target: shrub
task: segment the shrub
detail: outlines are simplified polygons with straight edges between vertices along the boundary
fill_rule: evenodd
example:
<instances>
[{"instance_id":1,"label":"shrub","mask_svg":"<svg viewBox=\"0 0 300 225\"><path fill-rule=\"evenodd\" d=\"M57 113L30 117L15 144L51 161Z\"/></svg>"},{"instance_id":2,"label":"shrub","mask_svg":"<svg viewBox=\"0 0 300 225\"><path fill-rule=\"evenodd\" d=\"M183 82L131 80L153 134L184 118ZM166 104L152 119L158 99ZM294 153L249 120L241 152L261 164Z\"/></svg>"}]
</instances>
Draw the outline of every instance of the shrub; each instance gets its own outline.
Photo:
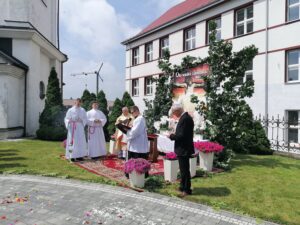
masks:
<instances>
[{"instance_id":1,"label":"shrub","mask_svg":"<svg viewBox=\"0 0 300 225\"><path fill-rule=\"evenodd\" d=\"M61 141L65 140L67 136L67 132L64 126L43 126L39 128L36 133L38 138L39 139L43 140L56 141Z\"/></svg>"},{"instance_id":2,"label":"shrub","mask_svg":"<svg viewBox=\"0 0 300 225\"><path fill-rule=\"evenodd\" d=\"M148 178L147 178L145 182L145 189L151 192L158 191L156 190L164 187L164 180L162 176L152 176Z\"/></svg>"}]
</instances>

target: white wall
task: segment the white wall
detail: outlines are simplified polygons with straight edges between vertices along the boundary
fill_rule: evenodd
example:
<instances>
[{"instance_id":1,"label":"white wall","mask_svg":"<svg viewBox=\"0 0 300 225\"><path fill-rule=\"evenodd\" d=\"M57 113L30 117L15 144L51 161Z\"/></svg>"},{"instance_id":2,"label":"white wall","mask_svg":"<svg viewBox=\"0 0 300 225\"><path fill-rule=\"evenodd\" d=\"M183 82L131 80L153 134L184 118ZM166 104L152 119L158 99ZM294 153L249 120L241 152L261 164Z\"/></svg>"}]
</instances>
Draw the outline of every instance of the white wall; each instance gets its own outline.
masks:
<instances>
[{"instance_id":1,"label":"white wall","mask_svg":"<svg viewBox=\"0 0 300 225\"><path fill-rule=\"evenodd\" d=\"M207 56L208 47L204 47L206 34L204 33L206 24L205 19L217 15L222 14L222 37L223 39L232 41L234 51L240 50L246 46L253 44L259 49L259 55L255 57L253 65L253 75L255 83L255 92L252 98L247 100L256 115L260 114L265 115L266 93L266 35L265 31L266 25L266 0L258 0L253 3L254 9L254 33L252 34L240 37L234 37L234 10L228 10L252 1L248 0L242 0L240 1L232 1L193 17L190 19L140 39L136 41L132 42L130 46L143 46L143 43L153 40L158 41L160 37L170 34L170 46L171 56L170 61L174 64L179 64L182 58L188 55L199 57L203 57ZM268 106L269 115L279 115L283 116L286 110L291 109L296 109L300 110L300 84L285 84L285 49L297 46L300 48L300 21L289 24L285 24L285 0L269 0L269 27L272 27L269 31L269 52L268 56L269 58L268 69L269 73L268 86L269 93ZM157 66L157 57L154 57L155 61L131 67L126 69L126 78L129 79L129 71L131 71L131 77L136 78L161 73ZM198 20L196 24L196 49L192 51L183 52L183 30L177 30L181 27L187 27L195 23ZM154 55L158 56L159 46L154 47ZM140 96L133 99L139 103L144 96ZM131 81L127 81L126 89L131 94L131 86L128 90L128 84ZM141 86L140 92L144 92L144 86Z\"/></svg>"}]
</instances>

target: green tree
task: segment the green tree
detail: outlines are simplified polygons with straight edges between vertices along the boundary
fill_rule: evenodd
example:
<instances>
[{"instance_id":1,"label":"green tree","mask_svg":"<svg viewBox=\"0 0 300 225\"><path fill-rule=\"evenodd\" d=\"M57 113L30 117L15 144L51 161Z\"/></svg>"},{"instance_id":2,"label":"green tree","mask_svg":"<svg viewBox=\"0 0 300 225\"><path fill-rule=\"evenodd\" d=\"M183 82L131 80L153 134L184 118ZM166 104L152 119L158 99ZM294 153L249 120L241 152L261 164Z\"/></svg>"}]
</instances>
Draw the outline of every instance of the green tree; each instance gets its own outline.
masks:
<instances>
[{"instance_id":1,"label":"green tree","mask_svg":"<svg viewBox=\"0 0 300 225\"><path fill-rule=\"evenodd\" d=\"M105 93L104 93L102 89L98 94L96 99L99 105L99 110L101 110L103 112L107 119L107 123L106 124L103 128L105 136L106 141L108 142L110 140L110 136L108 130L109 121L109 117L108 114L109 114L107 101Z\"/></svg>"},{"instance_id":2,"label":"green tree","mask_svg":"<svg viewBox=\"0 0 300 225\"><path fill-rule=\"evenodd\" d=\"M83 93L81 98L82 104L82 106L86 111L89 110L90 106L90 102L92 101L92 97L90 92L86 89L85 89Z\"/></svg>"},{"instance_id":3,"label":"green tree","mask_svg":"<svg viewBox=\"0 0 300 225\"><path fill-rule=\"evenodd\" d=\"M130 107L135 105L134 102L131 97L129 93L127 91L125 92L124 93L122 99L122 106L125 107L125 106L129 108L130 108Z\"/></svg>"},{"instance_id":4,"label":"green tree","mask_svg":"<svg viewBox=\"0 0 300 225\"><path fill-rule=\"evenodd\" d=\"M67 132L64 125L64 117L66 112L66 108L62 105L62 96L58 77L55 68L52 68L49 76L48 81L46 95L45 106L43 111L40 116L39 121L39 128L36 133L38 138L44 140L51 140L60 141L65 139Z\"/></svg>"},{"instance_id":5,"label":"green tree","mask_svg":"<svg viewBox=\"0 0 300 225\"><path fill-rule=\"evenodd\" d=\"M109 123L108 130L110 135L114 134L115 132L115 123L117 119L122 113L122 106L123 108L121 100L118 98L116 98L116 100L114 102L111 112L109 116Z\"/></svg>"},{"instance_id":6,"label":"green tree","mask_svg":"<svg viewBox=\"0 0 300 225\"><path fill-rule=\"evenodd\" d=\"M153 100L149 100L145 99L144 100L146 106L146 110L144 112L144 116L148 119L146 120L149 133L155 133L154 122L160 120L162 116L168 116L171 107L173 102L172 100L173 96L172 90L173 86L172 80L174 76L172 76L174 71L171 67L171 65L169 62L170 54L167 50L163 57L159 62L158 67L162 70L163 74L158 77L160 78L153 78L153 82L156 82L156 87L155 96Z\"/></svg>"}]
</instances>

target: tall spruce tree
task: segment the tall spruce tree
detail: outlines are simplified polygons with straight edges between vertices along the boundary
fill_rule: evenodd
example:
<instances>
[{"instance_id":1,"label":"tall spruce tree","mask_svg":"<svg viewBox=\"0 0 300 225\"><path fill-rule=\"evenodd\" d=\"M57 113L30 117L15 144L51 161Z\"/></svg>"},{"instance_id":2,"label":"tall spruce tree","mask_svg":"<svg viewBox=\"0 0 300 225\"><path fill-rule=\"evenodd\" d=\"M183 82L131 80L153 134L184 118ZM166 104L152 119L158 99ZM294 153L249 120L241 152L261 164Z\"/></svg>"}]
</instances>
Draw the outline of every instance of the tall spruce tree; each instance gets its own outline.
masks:
<instances>
[{"instance_id":1,"label":"tall spruce tree","mask_svg":"<svg viewBox=\"0 0 300 225\"><path fill-rule=\"evenodd\" d=\"M125 92L124 93L122 99L122 106L125 107L125 106L129 108L130 108L130 107L135 105L134 102L131 97L129 93L127 91Z\"/></svg>"},{"instance_id":2,"label":"tall spruce tree","mask_svg":"<svg viewBox=\"0 0 300 225\"><path fill-rule=\"evenodd\" d=\"M46 93L45 106L43 111L40 116L39 121L40 126L36 133L38 138L44 140L55 140L57 141L64 140L66 136L66 130L64 126L64 116L67 110L63 107L62 100L62 96L58 77L55 68L52 68L48 80L47 89Z\"/></svg>"},{"instance_id":3,"label":"tall spruce tree","mask_svg":"<svg viewBox=\"0 0 300 225\"><path fill-rule=\"evenodd\" d=\"M108 105L107 101L106 96L103 90L101 90L97 95L97 99L96 99L99 105L99 110L101 110L103 112L107 119L107 123L106 124L103 128L105 136L106 141L108 142L110 140L110 136L108 131L109 119L109 115L108 117L109 112L108 109Z\"/></svg>"},{"instance_id":4,"label":"tall spruce tree","mask_svg":"<svg viewBox=\"0 0 300 225\"><path fill-rule=\"evenodd\" d=\"M115 123L117 119L122 113L122 106L123 108L121 100L118 98L116 98L116 100L114 102L111 112L109 116L109 123L108 130L110 135L114 134L115 132Z\"/></svg>"},{"instance_id":5,"label":"tall spruce tree","mask_svg":"<svg viewBox=\"0 0 300 225\"><path fill-rule=\"evenodd\" d=\"M82 106L86 111L89 110L90 106L90 102L92 101L92 97L90 92L86 89L85 89L83 93L81 98L82 104Z\"/></svg>"}]
</instances>

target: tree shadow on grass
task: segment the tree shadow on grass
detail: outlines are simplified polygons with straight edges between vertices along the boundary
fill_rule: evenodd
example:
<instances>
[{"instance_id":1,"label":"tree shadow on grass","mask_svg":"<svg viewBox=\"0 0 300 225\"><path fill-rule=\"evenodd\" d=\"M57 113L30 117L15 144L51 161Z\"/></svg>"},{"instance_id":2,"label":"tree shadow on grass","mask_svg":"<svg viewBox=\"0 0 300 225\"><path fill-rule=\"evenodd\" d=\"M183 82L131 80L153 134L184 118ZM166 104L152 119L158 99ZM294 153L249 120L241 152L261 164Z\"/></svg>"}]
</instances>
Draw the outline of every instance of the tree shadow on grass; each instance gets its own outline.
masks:
<instances>
[{"instance_id":1,"label":"tree shadow on grass","mask_svg":"<svg viewBox=\"0 0 300 225\"><path fill-rule=\"evenodd\" d=\"M0 171L3 169L13 168L28 167L26 165L18 163L8 163L4 164L0 164Z\"/></svg>"},{"instance_id":2,"label":"tree shadow on grass","mask_svg":"<svg viewBox=\"0 0 300 225\"><path fill-rule=\"evenodd\" d=\"M21 157L16 157L2 158L0 156L0 161L13 161L20 160L24 160L27 158Z\"/></svg>"},{"instance_id":3,"label":"tree shadow on grass","mask_svg":"<svg viewBox=\"0 0 300 225\"><path fill-rule=\"evenodd\" d=\"M222 197L230 195L231 193L230 189L229 189L226 187L216 187L206 188L200 187L202 188L194 188L193 191L193 195L203 195L207 196Z\"/></svg>"},{"instance_id":4,"label":"tree shadow on grass","mask_svg":"<svg viewBox=\"0 0 300 225\"><path fill-rule=\"evenodd\" d=\"M234 158L233 161L232 159L234 167L250 166L255 167L260 167L275 168L282 167L288 169L297 168L295 169L300 169L300 163L298 164L291 164L283 163L280 159L276 158L268 158L249 155L239 155L238 158Z\"/></svg>"},{"instance_id":5,"label":"tree shadow on grass","mask_svg":"<svg viewBox=\"0 0 300 225\"><path fill-rule=\"evenodd\" d=\"M15 156L19 154L13 153L0 153L0 158L3 157L11 156Z\"/></svg>"}]
</instances>

